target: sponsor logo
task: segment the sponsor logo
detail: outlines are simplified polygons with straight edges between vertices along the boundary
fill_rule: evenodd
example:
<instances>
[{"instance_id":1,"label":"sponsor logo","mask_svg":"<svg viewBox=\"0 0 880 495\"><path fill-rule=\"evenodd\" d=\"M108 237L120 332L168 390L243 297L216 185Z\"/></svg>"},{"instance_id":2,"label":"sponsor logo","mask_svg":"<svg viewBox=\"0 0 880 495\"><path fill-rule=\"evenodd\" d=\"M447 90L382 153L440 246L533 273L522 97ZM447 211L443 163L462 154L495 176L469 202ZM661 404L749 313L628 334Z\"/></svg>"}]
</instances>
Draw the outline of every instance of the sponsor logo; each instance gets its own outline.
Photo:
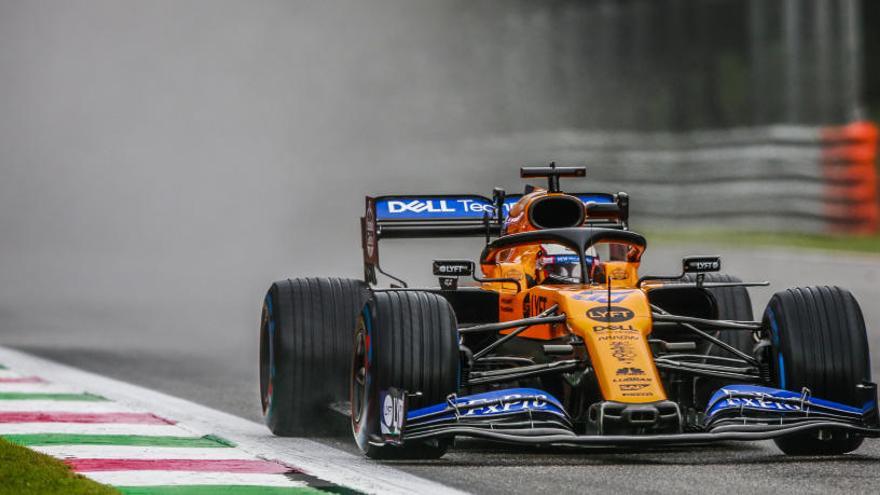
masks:
<instances>
[{"instance_id":1,"label":"sponsor logo","mask_svg":"<svg viewBox=\"0 0 880 495\"><path fill-rule=\"evenodd\" d=\"M482 213L486 212L492 214L496 211L494 206L490 204L485 204L480 202L476 200L468 199L463 199L455 201L460 204L466 212ZM510 206L504 205L505 212L509 211Z\"/></svg>"},{"instance_id":2,"label":"sponsor logo","mask_svg":"<svg viewBox=\"0 0 880 495\"><path fill-rule=\"evenodd\" d=\"M404 400L400 391L396 389L392 388L381 394L381 420L380 429L382 434L388 436L399 436L403 427L404 409Z\"/></svg>"},{"instance_id":3,"label":"sponsor logo","mask_svg":"<svg viewBox=\"0 0 880 495\"><path fill-rule=\"evenodd\" d=\"M645 371L639 368L629 367L625 367L623 368L619 368L616 373L618 375L644 375Z\"/></svg>"},{"instance_id":4,"label":"sponsor logo","mask_svg":"<svg viewBox=\"0 0 880 495\"><path fill-rule=\"evenodd\" d=\"M749 407L759 409L785 411L801 411L801 405L796 403L777 402L771 397L764 394L756 393L753 398L743 397L727 397L722 403L722 408L731 407ZM727 390L721 389L725 393L729 393Z\"/></svg>"},{"instance_id":5,"label":"sponsor logo","mask_svg":"<svg viewBox=\"0 0 880 495\"><path fill-rule=\"evenodd\" d=\"M523 299L523 317L528 317L539 314L547 309L547 298L543 296L538 296L530 294Z\"/></svg>"},{"instance_id":6,"label":"sponsor logo","mask_svg":"<svg viewBox=\"0 0 880 495\"><path fill-rule=\"evenodd\" d=\"M652 394L648 392L628 392L624 391L623 390L622 395L628 397L650 397Z\"/></svg>"},{"instance_id":7,"label":"sponsor logo","mask_svg":"<svg viewBox=\"0 0 880 495\"><path fill-rule=\"evenodd\" d=\"M540 263L544 265L559 264L578 264L580 260L578 255L548 255L540 258Z\"/></svg>"},{"instance_id":8,"label":"sponsor logo","mask_svg":"<svg viewBox=\"0 0 880 495\"><path fill-rule=\"evenodd\" d=\"M586 312L587 317L596 321L607 322L623 322L632 319L635 315L632 310L618 306L602 306L592 308Z\"/></svg>"},{"instance_id":9,"label":"sponsor logo","mask_svg":"<svg viewBox=\"0 0 880 495\"><path fill-rule=\"evenodd\" d=\"M648 387L651 383L641 383L637 384L622 384L619 386L620 390L629 392L639 390Z\"/></svg>"},{"instance_id":10,"label":"sponsor logo","mask_svg":"<svg viewBox=\"0 0 880 495\"><path fill-rule=\"evenodd\" d=\"M469 408L461 416L483 416L511 412L535 410L541 410L546 409L548 405L548 401L547 397L543 395L539 395L527 397L517 394L511 394L502 397L500 401L496 399L477 399L469 401L461 406L462 409ZM482 407L481 404L487 404Z\"/></svg>"},{"instance_id":11,"label":"sponsor logo","mask_svg":"<svg viewBox=\"0 0 880 495\"><path fill-rule=\"evenodd\" d=\"M577 300L586 301L597 302L605 304L611 303L614 304L619 303L626 299L631 294L635 291L631 290L612 292L610 299L608 296L607 291L586 291L576 294L573 298Z\"/></svg>"},{"instance_id":12,"label":"sponsor logo","mask_svg":"<svg viewBox=\"0 0 880 495\"><path fill-rule=\"evenodd\" d=\"M735 398L726 398L722 406L729 407L749 407L761 409L789 411L797 411L801 410L800 405L798 404L783 403L765 399L763 398Z\"/></svg>"},{"instance_id":13,"label":"sponsor logo","mask_svg":"<svg viewBox=\"0 0 880 495\"><path fill-rule=\"evenodd\" d=\"M702 272L719 271L721 266L720 258L716 257L691 257L683 259L683 267L685 272Z\"/></svg>"},{"instance_id":14,"label":"sponsor logo","mask_svg":"<svg viewBox=\"0 0 880 495\"><path fill-rule=\"evenodd\" d=\"M487 213L494 217L495 206L483 199L471 198L452 198L441 199L389 199L385 204L388 214L418 214L422 215L431 214L446 214L450 216L457 214L478 217ZM504 205L503 209L505 216L512 207L513 203Z\"/></svg>"},{"instance_id":15,"label":"sponsor logo","mask_svg":"<svg viewBox=\"0 0 880 495\"><path fill-rule=\"evenodd\" d=\"M628 376L621 378L616 378L612 381L615 383L630 383L634 382L643 383L650 383L652 380L649 378L634 376Z\"/></svg>"},{"instance_id":16,"label":"sponsor logo","mask_svg":"<svg viewBox=\"0 0 880 495\"><path fill-rule=\"evenodd\" d=\"M612 356L620 362L626 363L630 363L638 356L630 342L617 342L611 342L610 347L612 351Z\"/></svg>"},{"instance_id":17,"label":"sponsor logo","mask_svg":"<svg viewBox=\"0 0 880 495\"><path fill-rule=\"evenodd\" d=\"M627 278L627 273L624 269L620 268L618 268L610 272L610 278L614 280L623 280Z\"/></svg>"},{"instance_id":18,"label":"sponsor logo","mask_svg":"<svg viewBox=\"0 0 880 495\"><path fill-rule=\"evenodd\" d=\"M396 200L390 200L387 204L389 213L400 213L407 212L422 213L426 212L431 213L453 213L457 211L455 208L450 208L447 204L447 200L412 200L407 202Z\"/></svg>"},{"instance_id":19,"label":"sponsor logo","mask_svg":"<svg viewBox=\"0 0 880 495\"><path fill-rule=\"evenodd\" d=\"M625 341L631 341L640 340L641 336L636 332L613 332L609 333L603 333L596 339L601 342L604 341L612 341L616 342Z\"/></svg>"},{"instance_id":20,"label":"sponsor logo","mask_svg":"<svg viewBox=\"0 0 880 495\"><path fill-rule=\"evenodd\" d=\"M636 328L631 325L598 325L592 327L594 331L598 332L609 331L639 332Z\"/></svg>"},{"instance_id":21,"label":"sponsor logo","mask_svg":"<svg viewBox=\"0 0 880 495\"><path fill-rule=\"evenodd\" d=\"M376 256L377 250L376 222L374 205L371 200L368 200L365 217L364 218L364 246L367 259L375 263L378 261Z\"/></svg>"},{"instance_id":22,"label":"sponsor logo","mask_svg":"<svg viewBox=\"0 0 880 495\"><path fill-rule=\"evenodd\" d=\"M718 270L720 267L720 263L716 261L709 262L707 261L698 261L692 263L691 266L695 269L699 271L710 270Z\"/></svg>"},{"instance_id":23,"label":"sponsor logo","mask_svg":"<svg viewBox=\"0 0 880 495\"><path fill-rule=\"evenodd\" d=\"M382 409L383 415L383 422L386 426L391 427L394 422L394 416L395 408L393 399L390 393L385 398Z\"/></svg>"},{"instance_id":24,"label":"sponsor logo","mask_svg":"<svg viewBox=\"0 0 880 495\"><path fill-rule=\"evenodd\" d=\"M433 271L434 275L450 275L455 276L472 274L473 270L471 262L467 261L434 261L433 266Z\"/></svg>"},{"instance_id":25,"label":"sponsor logo","mask_svg":"<svg viewBox=\"0 0 880 495\"><path fill-rule=\"evenodd\" d=\"M443 274L457 274L466 273L470 270L468 266L454 265L442 265L438 267L438 271Z\"/></svg>"},{"instance_id":26,"label":"sponsor logo","mask_svg":"<svg viewBox=\"0 0 880 495\"><path fill-rule=\"evenodd\" d=\"M503 277L508 278L521 279L523 275L520 271L514 269L512 270L508 270L503 272L502 275Z\"/></svg>"}]
</instances>

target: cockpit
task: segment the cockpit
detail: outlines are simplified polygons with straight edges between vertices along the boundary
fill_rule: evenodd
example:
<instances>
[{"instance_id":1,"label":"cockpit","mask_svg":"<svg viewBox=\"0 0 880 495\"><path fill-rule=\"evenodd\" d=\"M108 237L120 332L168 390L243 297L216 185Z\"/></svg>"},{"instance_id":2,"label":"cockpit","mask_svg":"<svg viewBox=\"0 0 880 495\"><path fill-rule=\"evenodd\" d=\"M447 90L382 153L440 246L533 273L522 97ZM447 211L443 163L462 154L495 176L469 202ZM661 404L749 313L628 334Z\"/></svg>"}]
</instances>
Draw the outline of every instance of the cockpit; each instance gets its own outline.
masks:
<instances>
[{"instance_id":1,"label":"cockpit","mask_svg":"<svg viewBox=\"0 0 880 495\"><path fill-rule=\"evenodd\" d=\"M538 230L507 236L489 244L481 257L481 265L485 275L494 278L518 279L525 288L536 285L595 284L609 283L614 286L625 286L635 284L638 278L638 266L646 245L642 236L628 231L574 227L576 228Z\"/></svg>"}]
</instances>

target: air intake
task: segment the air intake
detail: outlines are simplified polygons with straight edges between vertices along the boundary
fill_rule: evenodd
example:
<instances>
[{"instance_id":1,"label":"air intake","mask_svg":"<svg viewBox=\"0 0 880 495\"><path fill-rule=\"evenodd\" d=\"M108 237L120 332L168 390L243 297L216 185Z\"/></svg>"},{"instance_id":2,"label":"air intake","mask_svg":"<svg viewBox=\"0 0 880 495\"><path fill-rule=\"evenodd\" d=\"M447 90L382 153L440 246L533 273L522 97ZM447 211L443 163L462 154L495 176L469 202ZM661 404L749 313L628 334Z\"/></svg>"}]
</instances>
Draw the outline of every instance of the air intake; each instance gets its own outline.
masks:
<instances>
[{"instance_id":1,"label":"air intake","mask_svg":"<svg viewBox=\"0 0 880 495\"><path fill-rule=\"evenodd\" d=\"M583 225L585 212L583 202L576 197L565 195L552 195L539 198L532 202L529 208L529 220L532 225L539 229L564 228Z\"/></svg>"}]
</instances>

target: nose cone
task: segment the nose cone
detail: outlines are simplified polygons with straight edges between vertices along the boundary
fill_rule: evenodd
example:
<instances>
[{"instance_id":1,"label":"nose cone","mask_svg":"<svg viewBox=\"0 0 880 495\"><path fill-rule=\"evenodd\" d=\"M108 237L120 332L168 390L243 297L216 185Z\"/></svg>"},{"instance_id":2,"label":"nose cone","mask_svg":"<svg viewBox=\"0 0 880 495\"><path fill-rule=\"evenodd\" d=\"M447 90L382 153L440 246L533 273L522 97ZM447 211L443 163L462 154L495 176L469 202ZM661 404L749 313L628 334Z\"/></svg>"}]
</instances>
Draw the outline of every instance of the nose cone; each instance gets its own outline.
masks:
<instances>
[{"instance_id":1,"label":"nose cone","mask_svg":"<svg viewBox=\"0 0 880 495\"><path fill-rule=\"evenodd\" d=\"M653 354L647 340L652 328L651 310L645 294L639 289L612 290L610 294L605 290L583 290L567 296L564 311L568 317L571 330L584 340L604 399L621 403L648 403L666 400L666 395L653 359Z\"/></svg>"}]
</instances>

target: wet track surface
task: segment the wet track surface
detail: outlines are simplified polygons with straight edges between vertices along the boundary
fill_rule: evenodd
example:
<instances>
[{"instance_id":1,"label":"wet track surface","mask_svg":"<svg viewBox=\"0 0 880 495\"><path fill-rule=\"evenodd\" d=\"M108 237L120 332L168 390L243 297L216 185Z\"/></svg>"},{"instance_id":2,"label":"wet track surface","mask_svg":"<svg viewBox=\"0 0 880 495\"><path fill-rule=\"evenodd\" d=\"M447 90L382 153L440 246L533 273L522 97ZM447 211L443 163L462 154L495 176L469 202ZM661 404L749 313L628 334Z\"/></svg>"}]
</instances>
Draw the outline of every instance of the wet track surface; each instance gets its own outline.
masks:
<instances>
[{"instance_id":1,"label":"wet track surface","mask_svg":"<svg viewBox=\"0 0 880 495\"><path fill-rule=\"evenodd\" d=\"M513 493L536 492L573 493L598 492L655 493L875 493L880 483L880 440L868 440L856 454L830 458L793 458L782 455L770 442L676 449L619 451L602 449L536 448L512 448L474 441L465 441L439 461L393 463L400 469L477 493ZM207 329L179 332L174 339L143 339L125 328L97 339L85 328L74 325L48 330L35 329L7 322L2 343L66 363L153 388L252 419L258 419L256 330L205 318ZM867 321L874 358L874 377L878 376L880 360L880 308L877 304L880 278L880 258L770 249L753 252L732 251L716 246L653 246L649 251L643 272L672 272L683 254L721 253L724 257L725 271L749 280L771 280L772 288L751 290L754 304L761 309L773 291L794 285L835 284L850 288L861 303ZM327 443L352 452L354 446L347 437L322 439ZM407 260L411 269L427 261ZM149 312L138 316L150 319Z\"/></svg>"}]
</instances>

